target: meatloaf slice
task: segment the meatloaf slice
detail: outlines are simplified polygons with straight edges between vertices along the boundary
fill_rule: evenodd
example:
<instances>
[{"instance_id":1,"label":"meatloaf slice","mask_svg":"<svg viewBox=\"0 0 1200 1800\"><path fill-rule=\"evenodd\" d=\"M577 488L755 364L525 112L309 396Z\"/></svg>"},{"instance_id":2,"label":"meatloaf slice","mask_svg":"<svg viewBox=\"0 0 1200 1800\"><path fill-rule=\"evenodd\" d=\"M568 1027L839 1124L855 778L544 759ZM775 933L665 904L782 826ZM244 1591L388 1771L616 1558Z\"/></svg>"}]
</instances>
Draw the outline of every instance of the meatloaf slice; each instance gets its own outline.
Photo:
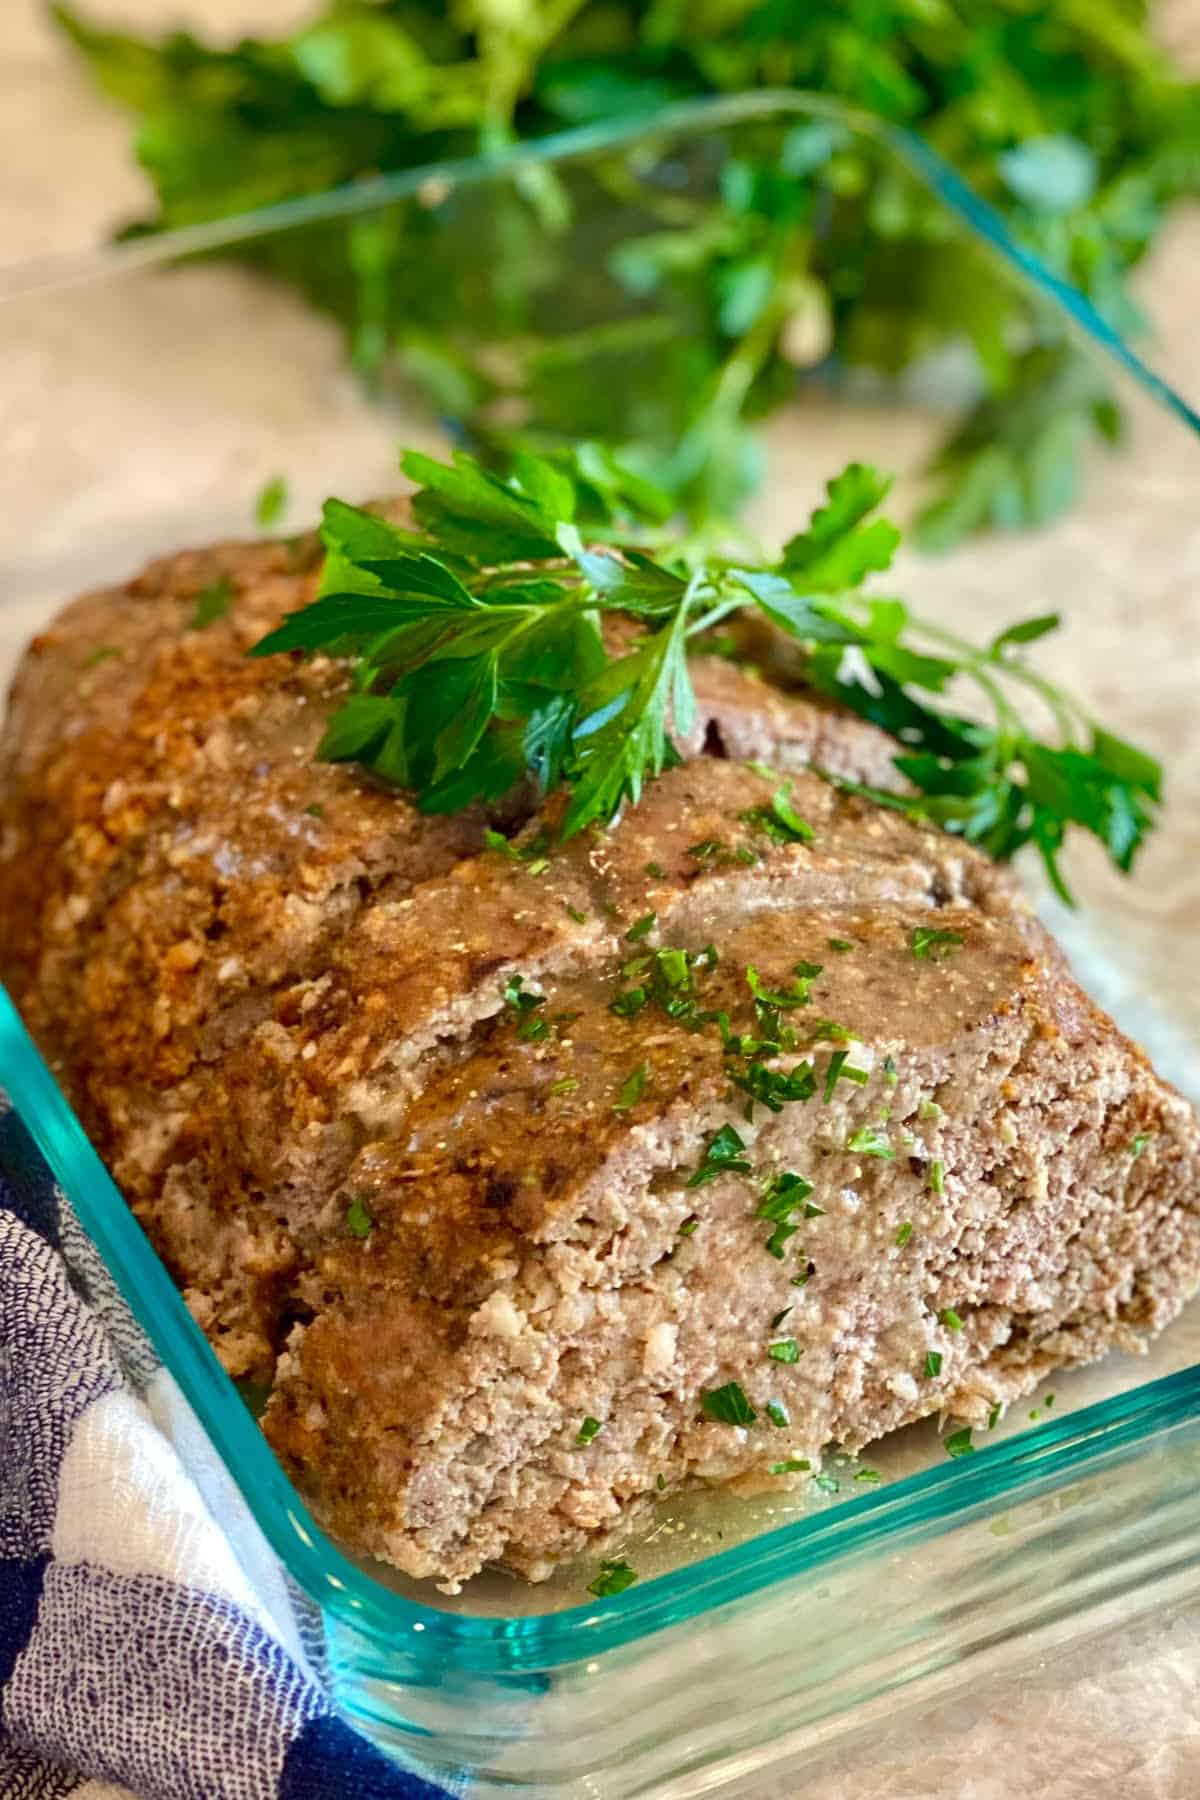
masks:
<instances>
[{"instance_id":1,"label":"meatloaf slice","mask_svg":"<svg viewBox=\"0 0 1200 1800\"><path fill-rule=\"evenodd\" d=\"M0 969L227 1367L272 1379L265 1429L322 1522L344 1541L418 1574L459 1581L495 1558L535 1577L659 1493L697 1484L791 1485L806 1473L770 1473L945 1408L970 1421L1032 1387L1048 1368L1139 1345L1200 1285L1200 1134L1193 1113L1082 993L1008 878L971 849L806 774L808 758L876 782L889 778L891 745L867 726L717 661L696 665L701 721L687 759L609 829L570 842L539 868L484 848L482 816L430 821L350 768L314 765L313 745L346 677L337 663L248 662L244 648L307 594L306 552L258 546L183 556L71 609L26 655L0 751ZM813 839L799 842L773 823L778 768ZM196 630L197 594L228 583L225 616ZM555 823L555 803L524 826L530 840Z\"/></svg>"}]
</instances>

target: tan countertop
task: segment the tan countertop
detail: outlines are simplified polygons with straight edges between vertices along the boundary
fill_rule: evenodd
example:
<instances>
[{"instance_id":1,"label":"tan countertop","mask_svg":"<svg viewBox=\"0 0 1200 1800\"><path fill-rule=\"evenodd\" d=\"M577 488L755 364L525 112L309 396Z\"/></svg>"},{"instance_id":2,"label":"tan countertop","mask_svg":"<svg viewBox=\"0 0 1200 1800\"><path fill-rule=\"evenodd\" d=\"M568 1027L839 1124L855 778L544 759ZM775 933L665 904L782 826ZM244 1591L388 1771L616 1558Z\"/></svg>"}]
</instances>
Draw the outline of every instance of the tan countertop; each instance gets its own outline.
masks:
<instances>
[{"instance_id":1,"label":"tan countertop","mask_svg":"<svg viewBox=\"0 0 1200 1800\"><path fill-rule=\"evenodd\" d=\"M291 298L232 268L204 267L0 306L0 681L28 635L71 591L129 569L150 552L249 527L252 497L266 477L287 471L296 521L311 515L324 492L375 493L390 486L398 436L433 439L429 426L369 407L344 367L335 334ZM1053 919L1092 987L1147 1044L1165 1071L1200 1098L1200 723L1196 593L1200 583L1200 444L1139 400L1125 451L1095 457L1085 504L1050 532L993 542L939 562L905 561L895 585L977 635L1027 613L1062 608L1071 626L1045 657L1108 718L1162 755L1170 771L1169 818L1130 884L1087 853L1071 863L1087 912ZM756 1800L811 1794L819 1800L1067 1800L1108 1790L1129 1800L1183 1800L1200 1792L1200 1605L1171 1617L1159 1615L966 1697L753 1789ZM40 0L5 0L0 14L0 266L88 245L137 208L143 191L123 122L94 98L46 30ZM782 531L807 507L824 476L851 454L910 467L931 426L920 414L812 406L770 427L773 485L761 519ZM1175 219L1141 286L1158 331L1153 361L1193 399L1200 398L1200 213ZM310 9L300 0L95 0L94 14L152 25L199 20L212 32L280 25ZM1168 19L1176 39L1198 36L1196 5L1178 0Z\"/></svg>"}]
</instances>

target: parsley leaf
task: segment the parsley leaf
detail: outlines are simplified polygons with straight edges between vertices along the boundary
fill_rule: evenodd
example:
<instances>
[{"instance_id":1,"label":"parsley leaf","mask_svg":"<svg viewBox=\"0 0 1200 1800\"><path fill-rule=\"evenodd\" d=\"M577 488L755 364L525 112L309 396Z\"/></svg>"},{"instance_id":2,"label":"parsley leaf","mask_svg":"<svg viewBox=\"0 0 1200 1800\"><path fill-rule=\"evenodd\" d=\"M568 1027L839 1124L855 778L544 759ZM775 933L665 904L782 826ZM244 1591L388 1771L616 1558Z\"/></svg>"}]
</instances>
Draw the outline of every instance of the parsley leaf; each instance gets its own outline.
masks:
<instances>
[{"instance_id":1,"label":"parsley leaf","mask_svg":"<svg viewBox=\"0 0 1200 1800\"><path fill-rule=\"evenodd\" d=\"M616 1098L612 1104L612 1110L619 1113L630 1110L642 1097L648 1083L648 1066L643 1062L633 1070L623 1083Z\"/></svg>"},{"instance_id":2,"label":"parsley leaf","mask_svg":"<svg viewBox=\"0 0 1200 1800\"><path fill-rule=\"evenodd\" d=\"M747 1426L753 1424L757 1416L739 1383L733 1381L717 1389L704 1392L701 1397L701 1409L706 1417L717 1422L738 1426Z\"/></svg>"},{"instance_id":3,"label":"parsley leaf","mask_svg":"<svg viewBox=\"0 0 1200 1800\"><path fill-rule=\"evenodd\" d=\"M769 806L761 806L744 811L740 816L743 821L778 843L812 842L816 836L813 830L796 812L791 803L787 787L780 787L773 795Z\"/></svg>"},{"instance_id":4,"label":"parsley leaf","mask_svg":"<svg viewBox=\"0 0 1200 1800\"><path fill-rule=\"evenodd\" d=\"M598 1598L613 1597L625 1591L639 1579L636 1572L625 1559L609 1559L601 1562L599 1575L588 1585L587 1591Z\"/></svg>"},{"instance_id":5,"label":"parsley leaf","mask_svg":"<svg viewBox=\"0 0 1200 1800\"><path fill-rule=\"evenodd\" d=\"M235 596L236 590L228 577L222 576L204 588L197 594L195 607L190 622L190 628L194 630L202 629L225 616Z\"/></svg>"},{"instance_id":6,"label":"parsley leaf","mask_svg":"<svg viewBox=\"0 0 1200 1800\"><path fill-rule=\"evenodd\" d=\"M344 1216L344 1222L351 1235L357 1239L364 1240L368 1237L375 1222L362 1197L356 1195L351 1199Z\"/></svg>"},{"instance_id":7,"label":"parsley leaf","mask_svg":"<svg viewBox=\"0 0 1200 1800\"><path fill-rule=\"evenodd\" d=\"M777 1223L790 1223L799 1208L804 1208L804 1217L821 1216L821 1209L809 1207L808 1202L813 1190L813 1184L801 1176L789 1171L781 1171L768 1182L757 1210L757 1217Z\"/></svg>"},{"instance_id":8,"label":"parsley leaf","mask_svg":"<svg viewBox=\"0 0 1200 1800\"><path fill-rule=\"evenodd\" d=\"M689 1178L686 1185L690 1188L706 1185L721 1175L730 1173L749 1174L753 1165L743 1155L745 1144L733 1125L726 1124L713 1134L706 1147L699 1167Z\"/></svg>"},{"instance_id":9,"label":"parsley leaf","mask_svg":"<svg viewBox=\"0 0 1200 1800\"><path fill-rule=\"evenodd\" d=\"M960 933L948 929L924 927L917 927L912 930L910 945L913 956L919 960L937 962L943 960L965 941Z\"/></svg>"},{"instance_id":10,"label":"parsley leaf","mask_svg":"<svg viewBox=\"0 0 1200 1800\"><path fill-rule=\"evenodd\" d=\"M286 479L281 476L277 476L266 482L255 500L255 521L262 529L269 530L280 521L288 505L289 491Z\"/></svg>"},{"instance_id":11,"label":"parsley leaf","mask_svg":"<svg viewBox=\"0 0 1200 1800\"><path fill-rule=\"evenodd\" d=\"M846 1150L853 1152L886 1160L894 1160L895 1152L884 1134L871 1125L863 1125L846 1140Z\"/></svg>"}]
</instances>

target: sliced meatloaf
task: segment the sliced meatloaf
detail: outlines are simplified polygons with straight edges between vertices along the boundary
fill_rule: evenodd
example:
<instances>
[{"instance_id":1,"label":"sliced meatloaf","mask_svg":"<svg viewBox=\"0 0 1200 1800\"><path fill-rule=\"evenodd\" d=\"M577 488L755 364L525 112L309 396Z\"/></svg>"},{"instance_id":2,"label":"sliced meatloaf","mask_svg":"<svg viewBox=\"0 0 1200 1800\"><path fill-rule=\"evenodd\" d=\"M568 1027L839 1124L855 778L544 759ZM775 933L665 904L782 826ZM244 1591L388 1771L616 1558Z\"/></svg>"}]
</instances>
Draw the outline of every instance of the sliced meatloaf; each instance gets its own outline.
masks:
<instances>
[{"instance_id":1,"label":"sliced meatloaf","mask_svg":"<svg viewBox=\"0 0 1200 1800\"><path fill-rule=\"evenodd\" d=\"M342 1540L418 1574L458 1581L495 1559L535 1577L663 1492L700 1484L796 1484L830 1444L853 1448L934 1410L978 1421L1056 1366L1139 1345L1200 1285L1200 1132L1192 1112L1080 990L1008 878L971 849L807 774L808 761L877 783L892 780L890 742L855 719L712 658L695 664L700 719L687 756L615 824L526 862L485 847L481 813L431 820L351 768L314 764L313 749L346 673L332 661L247 660L244 649L310 592L314 551L304 546L229 546L161 561L127 587L78 601L26 653L0 749L0 972L227 1368L272 1383L264 1428L321 1521ZM811 841L777 829L773 770L785 771ZM555 801L539 816L506 818L530 843L554 829ZM746 1041L784 1028L782 1052L756 1059Z\"/></svg>"}]
</instances>

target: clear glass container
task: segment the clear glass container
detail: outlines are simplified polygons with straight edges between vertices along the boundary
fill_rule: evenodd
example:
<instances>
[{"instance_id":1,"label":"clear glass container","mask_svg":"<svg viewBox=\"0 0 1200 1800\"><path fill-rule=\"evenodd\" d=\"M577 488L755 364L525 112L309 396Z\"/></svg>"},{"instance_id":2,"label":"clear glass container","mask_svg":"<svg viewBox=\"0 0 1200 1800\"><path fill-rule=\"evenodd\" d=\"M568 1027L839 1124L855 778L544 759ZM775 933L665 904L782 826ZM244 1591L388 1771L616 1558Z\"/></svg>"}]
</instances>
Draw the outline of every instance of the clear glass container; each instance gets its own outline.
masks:
<instances>
[{"instance_id":1,"label":"clear glass container","mask_svg":"<svg viewBox=\"0 0 1200 1800\"><path fill-rule=\"evenodd\" d=\"M1200 559L1191 498L1200 464L1196 417L1105 321L1053 276L918 141L810 97L754 94L581 130L502 160L423 169L257 215L0 273L8 373L0 385L0 660L7 661L63 600L183 543L253 533L254 495L277 474L289 482L285 529L305 525L328 492L355 499L393 488L397 444L439 445L488 382L484 422L496 431L531 413L549 431L561 369L595 401L589 431L627 427L633 405L671 442L653 375L662 358L686 353L695 302L686 284L647 280L647 240L728 203L731 166L750 159L803 187L817 156L869 139L900 202L924 207L930 232L1035 294L1045 331L1082 346L1090 379L1119 391L1130 415L1126 445L1090 456L1085 497L1045 530L978 537L945 558L904 553L894 584L982 638L1016 617L1058 606L1069 627L1044 655L1118 729L1170 758L1167 818L1131 882L1085 850L1070 861L1081 911L1037 893L1086 982L1185 1091L1200 1096L1197 830L1200 744L1193 703L1199 662L1177 596ZM848 1463L837 1493L672 1502L629 1540L642 1580L617 1598L592 1600L580 1565L534 1588L490 1572L455 1597L349 1559L316 1528L120 1196L13 1010L0 994L0 1082L198 1426L179 1439L203 1487L217 1464L244 1504L244 1529L290 1579L298 1624L323 1653L338 1706L376 1739L434 1774L467 1771L479 1794L690 1795L747 1787L771 1765L1052 1643L1200 1588L1200 1386L1196 1319L1186 1312L1143 1359L1118 1356L1055 1381L1055 1398L1016 1408L970 1459L947 1460L931 1421L872 1448L880 1486L858 1484ZM761 429L767 474L748 516L776 541L805 517L827 477L853 456L896 469L898 512L910 511L930 449L979 380L963 344L947 344L903 385L830 367L818 330L797 353L791 397ZM368 392L319 302L322 250L344 247L383 283L353 331L360 365L395 328L395 293L408 296L402 351ZM460 365L439 365L422 323L448 281L475 323ZM1153 351L1185 381L1198 356L1181 315ZM312 269L315 310L272 277L301 252ZM413 384L440 395L441 421Z\"/></svg>"}]
</instances>

